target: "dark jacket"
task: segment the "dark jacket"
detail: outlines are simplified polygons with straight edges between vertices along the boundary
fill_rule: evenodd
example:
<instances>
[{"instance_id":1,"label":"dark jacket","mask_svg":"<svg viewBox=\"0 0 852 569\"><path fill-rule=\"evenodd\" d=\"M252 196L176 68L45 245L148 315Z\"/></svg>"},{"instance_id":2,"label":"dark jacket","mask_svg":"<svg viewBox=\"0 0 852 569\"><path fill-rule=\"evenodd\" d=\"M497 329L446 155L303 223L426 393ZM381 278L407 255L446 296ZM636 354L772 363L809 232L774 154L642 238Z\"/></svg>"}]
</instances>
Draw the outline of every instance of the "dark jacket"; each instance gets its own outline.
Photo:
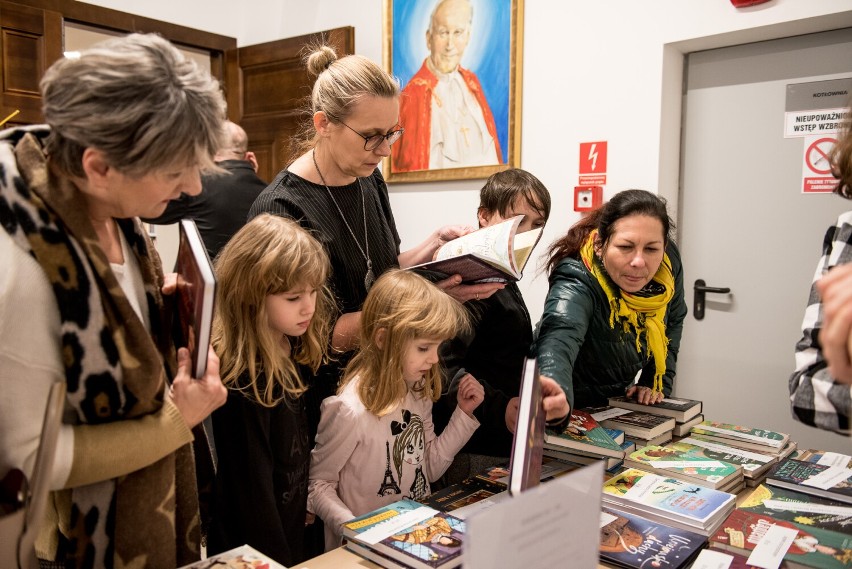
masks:
<instances>
[{"instance_id":1,"label":"dark jacket","mask_svg":"<svg viewBox=\"0 0 852 569\"><path fill-rule=\"evenodd\" d=\"M485 391L485 401L473 412L481 425L463 448L463 452L502 457L510 457L512 437L505 424L505 412L509 399L518 396L524 361L529 356L532 339L532 324L520 291L515 283L511 283L486 299L464 303L474 322L474 333L468 337L457 337L441 346L440 356L446 369L447 383L463 368L483 384ZM443 395L433 408L433 420L437 434L446 426L457 404L457 385L445 386Z\"/></svg>"},{"instance_id":2,"label":"dark jacket","mask_svg":"<svg viewBox=\"0 0 852 569\"><path fill-rule=\"evenodd\" d=\"M655 368L652 356L646 357L647 346L643 340L641 353L637 351L635 334L623 332L621 326L609 327L610 310L606 295L594 276L586 268L581 260L572 257L561 260L549 276L550 287L545 303L543 315L536 329L536 351L541 374L553 378L563 387L572 409L606 404L608 397L622 395L641 368L640 385L652 387ZM665 374L663 378L665 395L670 396L676 371L676 365L683 324L687 311L684 298L682 265L679 252L672 242L666 249L672 264L675 291L666 311L666 334L669 340Z\"/></svg>"},{"instance_id":3,"label":"dark jacket","mask_svg":"<svg viewBox=\"0 0 852 569\"><path fill-rule=\"evenodd\" d=\"M212 260L236 232L244 226L247 221L248 212L258 195L266 188L267 184L256 175L251 162L243 160L224 160L216 164L225 170L226 174L206 175L202 177L202 192L196 196L190 196L183 194L177 199L170 202L163 214L156 218L143 220L155 224L169 224L178 222L182 218L194 219L209 255Z\"/></svg>"}]
</instances>

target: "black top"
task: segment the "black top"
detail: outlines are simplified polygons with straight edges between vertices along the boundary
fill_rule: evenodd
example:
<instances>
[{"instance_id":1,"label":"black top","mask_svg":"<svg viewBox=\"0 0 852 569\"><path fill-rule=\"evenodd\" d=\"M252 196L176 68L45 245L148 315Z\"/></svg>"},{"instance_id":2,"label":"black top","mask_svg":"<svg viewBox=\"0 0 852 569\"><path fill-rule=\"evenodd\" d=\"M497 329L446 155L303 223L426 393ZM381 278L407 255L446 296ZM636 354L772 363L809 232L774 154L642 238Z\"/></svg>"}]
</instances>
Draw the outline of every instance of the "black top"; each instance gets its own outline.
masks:
<instances>
[{"instance_id":1,"label":"black top","mask_svg":"<svg viewBox=\"0 0 852 569\"><path fill-rule=\"evenodd\" d=\"M479 301L471 301L464 303L474 320L474 333L472 337L458 337L441 345L440 355L446 370L447 384L462 367L485 386L485 400L473 413L481 424L461 451L499 457L509 457L511 452L512 435L505 426L505 412L509 399L519 395L520 385L524 362L529 355L533 337L531 321L520 291L515 283L510 283L490 297ZM437 434L444 429L456 405L456 386L449 386L433 408L433 420Z\"/></svg>"},{"instance_id":2,"label":"black top","mask_svg":"<svg viewBox=\"0 0 852 569\"><path fill-rule=\"evenodd\" d=\"M247 543L287 567L304 562L303 537L306 514L310 452L305 405L303 399L283 401L273 408L267 408L231 388L225 404L212 414L218 461L211 525L208 536L208 553L213 555ZM239 385L248 382L248 375L246 371L239 379Z\"/></svg>"},{"instance_id":3,"label":"black top","mask_svg":"<svg viewBox=\"0 0 852 569\"><path fill-rule=\"evenodd\" d=\"M296 220L323 244L329 256L332 270L328 283L336 297L339 309L344 313L360 311L367 294L364 281L367 269L364 257L342 219L335 203L339 206L361 247L366 251L364 244L364 219L362 211L361 191L364 196L370 257L376 279L388 269L398 267L400 241L391 209L386 185L380 172L377 168L370 177L360 178L347 186L329 186L334 202L325 186L313 183L287 170L282 171L258 197L249 212L249 219L265 212L290 217ZM320 418L320 405L323 399L335 393L343 369L354 352L335 355L334 361L321 367L309 383L310 388L305 395L311 440L315 437Z\"/></svg>"},{"instance_id":4,"label":"black top","mask_svg":"<svg viewBox=\"0 0 852 569\"><path fill-rule=\"evenodd\" d=\"M266 183L257 176L250 161L242 160L227 160L216 163L228 174L202 176L202 192L196 196L190 196L183 194L177 199L170 202L163 214L156 218L143 219L147 222L157 224L169 224L178 222L182 218L194 219L196 223L210 258L214 258L235 233L245 225L249 209L257 197L266 187Z\"/></svg>"}]
</instances>

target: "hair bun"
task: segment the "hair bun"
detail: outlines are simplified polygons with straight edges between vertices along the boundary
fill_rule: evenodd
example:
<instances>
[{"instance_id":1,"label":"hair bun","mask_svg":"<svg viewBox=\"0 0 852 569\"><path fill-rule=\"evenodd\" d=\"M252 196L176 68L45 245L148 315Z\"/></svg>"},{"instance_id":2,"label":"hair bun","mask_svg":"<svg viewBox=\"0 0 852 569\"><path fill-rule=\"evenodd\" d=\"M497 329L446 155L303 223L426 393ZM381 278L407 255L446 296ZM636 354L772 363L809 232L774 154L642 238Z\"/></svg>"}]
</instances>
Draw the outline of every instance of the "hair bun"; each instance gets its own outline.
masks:
<instances>
[{"instance_id":1,"label":"hair bun","mask_svg":"<svg viewBox=\"0 0 852 569\"><path fill-rule=\"evenodd\" d=\"M311 52L307 59L307 69L312 75L317 76L325 70L338 59L337 55L333 48L327 45L320 45Z\"/></svg>"}]
</instances>

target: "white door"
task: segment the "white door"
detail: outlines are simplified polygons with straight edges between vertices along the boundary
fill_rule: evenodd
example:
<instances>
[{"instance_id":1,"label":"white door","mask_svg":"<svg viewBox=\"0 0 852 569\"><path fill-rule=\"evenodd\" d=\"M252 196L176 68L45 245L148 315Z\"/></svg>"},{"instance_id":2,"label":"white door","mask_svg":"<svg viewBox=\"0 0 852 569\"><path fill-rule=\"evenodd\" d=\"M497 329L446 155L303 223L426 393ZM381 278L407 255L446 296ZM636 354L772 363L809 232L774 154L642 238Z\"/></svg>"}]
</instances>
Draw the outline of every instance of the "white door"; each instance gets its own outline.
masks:
<instances>
[{"instance_id":1,"label":"white door","mask_svg":"<svg viewBox=\"0 0 852 569\"><path fill-rule=\"evenodd\" d=\"M852 203L833 194L805 195L801 192L804 138L783 138L786 86L791 84L852 77L852 28L823 33L693 53L688 56L684 105L680 207L678 233L684 264L686 294L689 310L680 349L675 394L704 401L706 418L787 432L803 447L851 453L851 439L802 425L791 418L787 381L794 367L794 349L825 231L842 211L852 210ZM692 288L698 278L711 287L730 287L731 294L708 294L704 320L695 320Z\"/></svg>"}]
</instances>

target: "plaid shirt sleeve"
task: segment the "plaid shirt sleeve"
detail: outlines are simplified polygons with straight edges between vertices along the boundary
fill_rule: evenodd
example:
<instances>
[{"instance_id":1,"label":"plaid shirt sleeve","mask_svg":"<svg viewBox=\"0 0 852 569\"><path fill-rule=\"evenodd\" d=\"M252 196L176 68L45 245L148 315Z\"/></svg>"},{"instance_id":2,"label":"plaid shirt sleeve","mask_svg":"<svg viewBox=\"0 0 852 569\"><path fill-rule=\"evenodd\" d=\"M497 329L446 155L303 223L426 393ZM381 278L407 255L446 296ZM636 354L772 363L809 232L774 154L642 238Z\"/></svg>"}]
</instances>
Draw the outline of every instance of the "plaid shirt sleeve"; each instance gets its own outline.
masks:
<instances>
[{"instance_id":1,"label":"plaid shirt sleeve","mask_svg":"<svg viewBox=\"0 0 852 569\"><path fill-rule=\"evenodd\" d=\"M795 355L796 369L789 381L791 408L794 418L809 425L843 434L850 434L850 415L852 411L852 386L835 382L830 374L823 356L819 339L823 318L822 302L815 285L825 272L836 265L852 262L852 211L841 214L836 224L827 230L823 244L823 253L816 268L802 325L802 338L797 342Z\"/></svg>"}]
</instances>

